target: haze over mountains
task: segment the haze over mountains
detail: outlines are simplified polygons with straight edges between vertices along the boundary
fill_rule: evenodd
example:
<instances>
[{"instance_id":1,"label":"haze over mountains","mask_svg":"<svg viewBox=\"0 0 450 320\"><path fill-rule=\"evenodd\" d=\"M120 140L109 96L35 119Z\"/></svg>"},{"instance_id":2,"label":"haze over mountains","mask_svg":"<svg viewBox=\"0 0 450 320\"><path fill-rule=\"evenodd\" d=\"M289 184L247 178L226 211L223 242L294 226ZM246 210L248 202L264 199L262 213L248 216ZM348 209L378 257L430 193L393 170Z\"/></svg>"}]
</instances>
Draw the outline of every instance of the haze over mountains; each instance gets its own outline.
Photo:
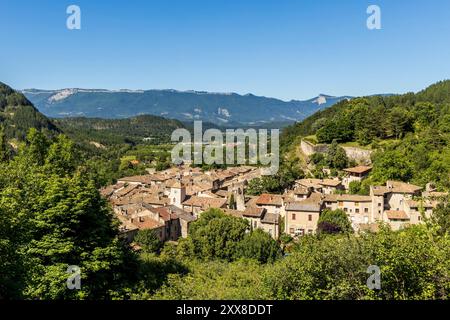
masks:
<instances>
[{"instance_id":1,"label":"haze over mountains","mask_svg":"<svg viewBox=\"0 0 450 320\"><path fill-rule=\"evenodd\" d=\"M144 114L155 115L184 121L201 120L222 125L242 124L247 125L260 125L271 122L290 122L299 121L319 110L325 109L342 100L352 98L347 96L335 97L322 94L317 97L304 101L293 100L287 101L250 94L242 95L234 93L212 93L200 91L154 90L127 90L75 89L49 90L28 89L21 91L41 112L50 117L92 117L114 119L131 117Z\"/></svg>"}]
</instances>

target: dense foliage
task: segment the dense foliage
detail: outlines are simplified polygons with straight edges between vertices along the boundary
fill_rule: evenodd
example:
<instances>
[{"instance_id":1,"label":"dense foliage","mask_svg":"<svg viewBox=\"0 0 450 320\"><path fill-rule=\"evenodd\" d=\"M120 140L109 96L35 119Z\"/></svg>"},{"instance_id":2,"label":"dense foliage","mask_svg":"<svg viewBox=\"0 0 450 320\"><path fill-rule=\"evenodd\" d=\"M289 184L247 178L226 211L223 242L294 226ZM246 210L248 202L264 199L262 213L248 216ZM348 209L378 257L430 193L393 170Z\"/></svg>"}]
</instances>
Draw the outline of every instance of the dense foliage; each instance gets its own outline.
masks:
<instances>
[{"instance_id":1,"label":"dense foliage","mask_svg":"<svg viewBox=\"0 0 450 320\"><path fill-rule=\"evenodd\" d=\"M2 126L6 137L10 139L15 138L23 140L30 128L36 128L43 131L48 135L53 135L60 132L59 129L33 106L24 95L15 91L6 85L0 82L0 126Z\"/></svg>"},{"instance_id":2,"label":"dense foliage","mask_svg":"<svg viewBox=\"0 0 450 320\"><path fill-rule=\"evenodd\" d=\"M355 143L360 146L366 146L376 151L373 155L373 161L374 167L372 177L374 182L382 183L389 179L399 180L424 185L428 182L434 182L440 189L447 190L450 186L450 81L441 81L416 94L410 93L402 95L366 97L343 101L326 110L320 111L300 123L285 129L282 137L283 151L298 146L299 138L314 135L319 143L331 143L335 140L339 143Z\"/></svg>"},{"instance_id":3,"label":"dense foliage","mask_svg":"<svg viewBox=\"0 0 450 320\"><path fill-rule=\"evenodd\" d=\"M102 199L94 183L82 170L78 170L73 142L62 135L53 140L48 140L45 135L32 128L24 143L19 146L18 153L13 159L0 163L0 263L0 297L7 298L51 299L98 299L111 297L111 291L119 292L127 281L129 267L133 267L133 256L121 243L117 237L117 224L104 199ZM67 290L68 266L78 266L81 270L81 290Z\"/></svg>"},{"instance_id":4,"label":"dense foliage","mask_svg":"<svg viewBox=\"0 0 450 320\"><path fill-rule=\"evenodd\" d=\"M67 118L53 119L53 122L63 130L68 135L77 141L95 142L107 146L122 144L157 144L170 142L170 136L175 129L184 128L184 126L181 122L160 117L148 115L137 116L137 117L122 119L79 118Z\"/></svg>"},{"instance_id":5,"label":"dense foliage","mask_svg":"<svg viewBox=\"0 0 450 320\"><path fill-rule=\"evenodd\" d=\"M325 209L321 214L319 218L318 225L318 233L320 234L324 233L328 234L347 233L352 233L353 229L350 221L347 215L344 211L340 209L332 211L334 210Z\"/></svg>"},{"instance_id":6,"label":"dense foliage","mask_svg":"<svg viewBox=\"0 0 450 320\"><path fill-rule=\"evenodd\" d=\"M384 227L378 234L363 234L359 236L349 235L305 236L291 249L291 253L286 257L277 259L274 264L258 264L250 260L240 260L226 263L221 260L185 262L189 270L188 274L173 274L168 276L166 284L153 295L147 296L156 299L339 299L448 299L450 292L450 239L448 234L439 235L437 226L414 226L396 233ZM370 266L379 266L381 279L381 289L370 289L367 284L371 275Z\"/></svg>"},{"instance_id":7,"label":"dense foliage","mask_svg":"<svg viewBox=\"0 0 450 320\"><path fill-rule=\"evenodd\" d=\"M304 173L299 164L298 159L293 159L289 160L284 160L280 163L280 167L276 175L269 176L265 176L251 180L248 185L247 192L250 195L259 195L265 193L282 193L286 189L292 187L296 180L300 179L304 177Z\"/></svg>"}]
</instances>

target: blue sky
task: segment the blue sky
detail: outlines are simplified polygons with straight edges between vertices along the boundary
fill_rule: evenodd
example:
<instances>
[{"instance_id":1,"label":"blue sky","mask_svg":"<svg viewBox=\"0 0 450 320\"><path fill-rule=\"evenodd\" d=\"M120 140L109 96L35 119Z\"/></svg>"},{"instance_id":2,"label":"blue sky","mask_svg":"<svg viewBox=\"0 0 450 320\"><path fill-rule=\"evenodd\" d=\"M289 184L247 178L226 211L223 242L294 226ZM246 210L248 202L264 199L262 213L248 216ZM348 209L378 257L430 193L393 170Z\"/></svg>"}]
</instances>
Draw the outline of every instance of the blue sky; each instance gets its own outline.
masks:
<instances>
[{"instance_id":1,"label":"blue sky","mask_svg":"<svg viewBox=\"0 0 450 320\"><path fill-rule=\"evenodd\" d=\"M132 0L126 1L108 0L0 0L0 80L18 89L31 88L53 89L71 87L118 89L155 89L201 90L219 92L250 93L284 99L306 99L321 93L336 95L361 95L381 93L397 93L419 90L439 80L450 78L450 1L446 0L294 0ZM82 16L82 30L68 30L66 26L66 7L72 4L80 5ZM367 7L371 4L379 5L382 13L382 30L370 30L366 29Z\"/></svg>"}]
</instances>

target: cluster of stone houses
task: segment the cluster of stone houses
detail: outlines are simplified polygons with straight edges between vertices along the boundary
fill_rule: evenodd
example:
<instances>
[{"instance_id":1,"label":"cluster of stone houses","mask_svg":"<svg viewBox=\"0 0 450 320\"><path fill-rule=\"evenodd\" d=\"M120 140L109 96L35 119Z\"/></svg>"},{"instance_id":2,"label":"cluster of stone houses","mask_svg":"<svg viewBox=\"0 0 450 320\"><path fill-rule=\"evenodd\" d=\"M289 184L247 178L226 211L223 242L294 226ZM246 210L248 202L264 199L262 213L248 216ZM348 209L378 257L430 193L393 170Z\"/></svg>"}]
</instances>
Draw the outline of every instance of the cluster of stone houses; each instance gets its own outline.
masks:
<instances>
[{"instance_id":1,"label":"cluster of stone houses","mask_svg":"<svg viewBox=\"0 0 450 320\"><path fill-rule=\"evenodd\" d=\"M102 195L108 199L121 223L120 229L122 236L131 242L138 231L144 229L153 229L162 241L175 241L181 237L186 237L189 231L189 225L199 217L201 213L211 208L219 208L228 214L248 219L251 224L252 228L262 228L276 238L279 234L279 216L255 205L256 197L244 197L244 190L249 180L262 176L259 168L247 166L234 167L226 170L212 170L204 173L199 169L186 166L172 168L164 171L141 176L127 177L121 179L115 184L101 190Z\"/></svg>"},{"instance_id":2,"label":"cluster of stone houses","mask_svg":"<svg viewBox=\"0 0 450 320\"><path fill-rule=\"evenodd\" d=\"M424 192L421 187L411 184L397 181L387 181L385 186L370 186L370 194L366 196L343 193L339 190L348 190L351 181L361 181L370 173L371 167L365 166L359 166L352 168L345 169L346 175L342 180L336 179L304 179L297 181L294 190L287 192L294 201L287 201L285 208L285 217L286 223L285 232L293 236L316 233L318 222L321 212L326 209L333 210L341 209L347 214L355 231L376 230L381 222L389 224L393 230L398 230L409 225L422 223L424 218L429 218L438 203L438 198L447 194L436 192L429 183Z\"/></svg>"},{"instance_id":3,"label":"cluster of stone houses","mask_svg":"<svg viewBox=\"0 0 450 320\"><path fill-rule=\"evenodd\" d=\"M277 239L282 231L294 237L316 233L320 214L326 209L334 210L341 209L347 213L355 231L366 230L376 230L380 222L388 223L395 231L408 225L421 223L424 215L428 218L437 204L436 197L441 194L434 191L429 185L423 193L421 187L406 183L394 181L388 181L385 186L371 186L369 196L346 194L351 181L362 181L369 173L372 167L362 166L345 169L346 174L343 179L299 179L292 190L286 190L283 195L273 194L263 194L259 196L245 196L245 190L249 181L262 175L259 168L247 166L235 167L224 170L212 170L204 173L200 169L182 166L147 175L122 178L116 184L101 190L102 194L109 199L115 213L121 222L121 234L131 242L138 230L145 229L153 229L162 241L174 241L189 234L189 224L194 221L205 211L211 208L217 208L230 215L247 219L252 229L261 228Z\"/></svg>"}]
</instances>

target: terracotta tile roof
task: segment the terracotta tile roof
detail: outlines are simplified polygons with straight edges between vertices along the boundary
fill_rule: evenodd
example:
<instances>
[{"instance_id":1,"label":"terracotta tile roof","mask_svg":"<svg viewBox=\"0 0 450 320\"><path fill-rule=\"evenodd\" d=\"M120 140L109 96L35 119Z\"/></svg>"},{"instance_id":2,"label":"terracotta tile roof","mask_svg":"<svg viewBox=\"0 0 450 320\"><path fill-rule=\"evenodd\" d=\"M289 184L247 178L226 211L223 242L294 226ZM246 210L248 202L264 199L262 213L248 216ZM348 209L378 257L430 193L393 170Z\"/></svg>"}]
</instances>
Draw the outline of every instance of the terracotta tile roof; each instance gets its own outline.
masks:
<instances>
[{"instance_id":1,"label":"terracotta tile roof","mask_svg":"<svg viewBox=\"0 0 450 320\"><path fill-rule=\"evenodd\" d=\"M253 207L257 206L256 203L259 197L253 196L249 196L246 201L245 204L246 207Z\"/></svg>"},{"instance_id":2,"label":"terracotta tile roof","mask_svg":"<svg viewBox=\"0 0 450 320\"><path fill-rule=\"evenodd\" d=\"M225 214L240 218L243 218L243 212L241 211L229 209L222 209L222 210Z\"/></svg>"},{"instance_id":3,"label":"terracotta tile roof","mask_svg":"<svg viewBox=\"0 0 450 320\"><path fill-rule=\"evenodd\" d=\"M159 222L148 217L141 217L139 218L133 219L133 221L131 223L141 230L146 229L155 229L159 228L164 227L164 224L159 223Z\"/></svg>"},{"instance_id":4,"label":"terracotta tile roof","mask_svg":"<svg viewBox=\"0 0 450 320\"><path fill-rule=\"evenodd\" d=\"M385 210L386 216L387 214L388 219L393 220L391 219L402 220L410 220L410 219L406 214L404 211L390 210L386 211Z\"/></svg>"},{"instance_id":5,"label":"terracotta tile roof","mask_svg":"<svg viewBox=\"0 0 450 320\"><path fill-rule=\"evenodd\" d=\"M128 194L134 190L140 187L139 186L139 185L132 184L119 190L115 192L115 195L119 197L122 197Z\"/></svg>"},{"instance_id":6,"label":"terracotta tile roof","mask_svg":"<svg viewBox=\"0 0 450 320\"><path fill-rule=\"evenodd\" d=\"M268 194L263 194L259 196L260 197L256 200L256 204L259 205L268 205L281 206L283 205L283 201L282 196L278 195Z\"/></svg>"},{"instance_id":7,"label":"terracotta tile roof","mask_svg":"<svg viewBox=\"0 0 450 320\"><path fill-rule=\"evenodd\" d=\"M320 193L312 193L310 197L304 200L291 202L287 204L286 209L286 211L295 211L316 212L320 212L321 208L322 196Z\"/></svg>"},{"instance_id":8,"label":"terracotta tile roof","mask_svg":"<svg viewBox=\"0 0 450 320\"><path fill-rule=\"evenodd\" d=\"M336 187L340 185L341 185L341 181L333 179L301 179L296 181L297 184L307 188L311 187L317 189L322 187L323 186L332 187Z\"/></svg>"},{"instance_id":9,"label":"terracotta tile roof","mask_svg":"<svg viewBox=\"0 0 450 320\"><path fill-rule=\"evenodd\" d=\"M372 167L370 166L355 166L357 167L347 168L342 170L351 173L360 174L368 172L372 170Z\"/></svg>"},{"instance_id":10,"label":"terracotta tile roof","mask_svg":"<svg viewBox=\"0 0 450 320\"><path fill-rule=\"evenodd\" d=\"M159 197L152 195L148 196L146 196L142 198L138 198L135 200L139 203L140 202L147 204L154 205L163 205L161 206L168 205L170 202L171 201L167 198L163 197Z\"/></svg>"},{"instance_id":11,"label":"terracotta tile roof","mask_svg":"<svg viewBox=\"0 0 450 320\"><path fill-rule=\"evenodd\" d=\"M308 188L302 187L298 187L294 189L293 192L296 195L309 195L310 192Z\"/></svg>"},{"instance_id":12,"label":"terracotta tile roof","mask_svg":"<svg viewBox=\"0 0 450 320\"><path fill-rule=\"evenodd\" d=\"M307 201L308 200L303 200L305 201L297 201L289 203L286 207L286 211L295 211L314 212L320 212L321 208L320 203Z\"/></svg>"},{"instance_id":13,"label":"terracotta tile roof","mask_svg":"<svg viewBox=\"0 0 450 320\"><path fill-rule=\"evenodd\" d=\"M227 198L229 194L229 192L225 190L219 190L215 192L216 195L223 198Z\"/></svg>"},{"instance_id":14,"label":"terracotta tile roof","mask_svg":"<svg viewBox=\"0 0 450 320\"><path fill-rule=\"evenodd\" d=\"M262 223L271 224L278 224L279 222L279 214L277 214L266 212L261 220Z\"/></svg>"},{"instance_id":15,"label":"terracotta tile roof","mask_svg":"<svg viewBox=\"0 0 450 320\"><path fill-rule=\"evenodd\" d=\"M171 188L175 188L180 189L185 187L185 185L183 183L176 179L172 179L174 180L171 180L166 183L166 187Z\"/></svg>"},{"instance_id":16,"label":"terracotta tile roof","mask_svg":"<svg viewBox=\"0 0 450 320\"><path fill-rule=\"evenodd\" d=\"M171 205L167 207L167 208L173 212L171 213L177 216L181 219L186 221L191 222L196 220L196 217L189 213L175 206Z\"/></svg>"},{"instance_id":17,"label":"terracotta tile roof","mask_svg":"<svg viewBox=\"0 0 450 320\"><path fill-rule=\"evenodd\" d=\"M407 200L406 202L410 208L421 208L419 207L428 208L433 208L434 206L432 202L428 201L423 201Z\"/></svg>"},{"instance_id":18,"label":"terracotta tile roof","mask_svg":"<svg viewBox=\"0 0 450 320\"><path fill-rule=\"evenodd\" d=\"M388 188L384 186L372 186L371 189L374 195L377 196L382 196L390 192Z\"/></svg>"},{"instance_id":19,"label":"terracotta tile roof","mask_svg":"<svg viewBox=\"0 0 450 320\"><path fill-rule=\"evenodd\" d=\"M200 207L203 209L214 208L220 208L224 206L227 202L227 199L219 198L214 198L195 196L191 196L189 199L183 202L183 205L187 206L191 206Z\"/></svg>"},{"instance_id":20,"label":"terracotta tile roof","mask_svg":"<svg viewBox=\"0 0 450 320\"><path fill-rule=\"evenodd\" d=\"M266 211L266 209L265 208L251 207L247 207L245 211L243 213L244 216L253 217L258 218L256 217L261 217Z\"/></svg>"},{"instance_id":21,"label":"terracotta tile roof","mask_svg":"<svg viewBox=\"0 0 450 320\"><path fill-rule=\"evenodd\" d=\"M175 214L171 213L171 211L166 207L153 207L146 205L144 205L147 209L155 213L157 213L162 220L167 221L174 220L178 219L178 216Z\"/></svg>"},{"instance_id":22,"label":"terracotta tile roof","mask_svg":"<svg viewBox=\"0 0 450 320\"><path fill-rule=\"evenodd\" d=\"M146 184L148 184L152 181L148 178L152 175L143 175L139 176L136 176L124 177L117 180L123 182L137 183Z\"/></svg>"},{"instance_id":23,"label":"terracotta tile roof","mask_svg":"<svg viewBox=\"0 0 450 320\"><path fill-rule=\"evenodd\" d=\"M319 184L325 186L336 187L342 184L341 181L332 179L324 179L320 181Z\"/></svg>"},{"instance_id":24,"label":"terracotta tile roof","mask_svg":"<svg viewBox=\"0 0 450 320\"><path fill-rule=\"evenodd\" d=\"M114 192L114 186L109 186L105 188L103 188L100 190L100 194L105 197L107 197L111 196Z\"/></svg>"},{"instance_id":25,"label":"terracotta tile roof","mask_svg":"<svg viewBox=\"0 0 450 320\"><path fill-rule=\"evenodd\" d=\"M202 194L202 196L207 196L213 198L222 198L216 194L211 192L212 191L203 191Z\"/></svg>"},{"instance_id":26,"label":"terracotta tile roof","mask_svg":"<svg viewBox=\"0 0 450 320\"><path fill-rule=\"evenodd\" d=\"M412 194L422 190L422 187L417 186L412 184L396 181L387 181L386 183L386 187L391 191L389 192L400 193L410 193Z\"/></svg>"}]
</instances>

